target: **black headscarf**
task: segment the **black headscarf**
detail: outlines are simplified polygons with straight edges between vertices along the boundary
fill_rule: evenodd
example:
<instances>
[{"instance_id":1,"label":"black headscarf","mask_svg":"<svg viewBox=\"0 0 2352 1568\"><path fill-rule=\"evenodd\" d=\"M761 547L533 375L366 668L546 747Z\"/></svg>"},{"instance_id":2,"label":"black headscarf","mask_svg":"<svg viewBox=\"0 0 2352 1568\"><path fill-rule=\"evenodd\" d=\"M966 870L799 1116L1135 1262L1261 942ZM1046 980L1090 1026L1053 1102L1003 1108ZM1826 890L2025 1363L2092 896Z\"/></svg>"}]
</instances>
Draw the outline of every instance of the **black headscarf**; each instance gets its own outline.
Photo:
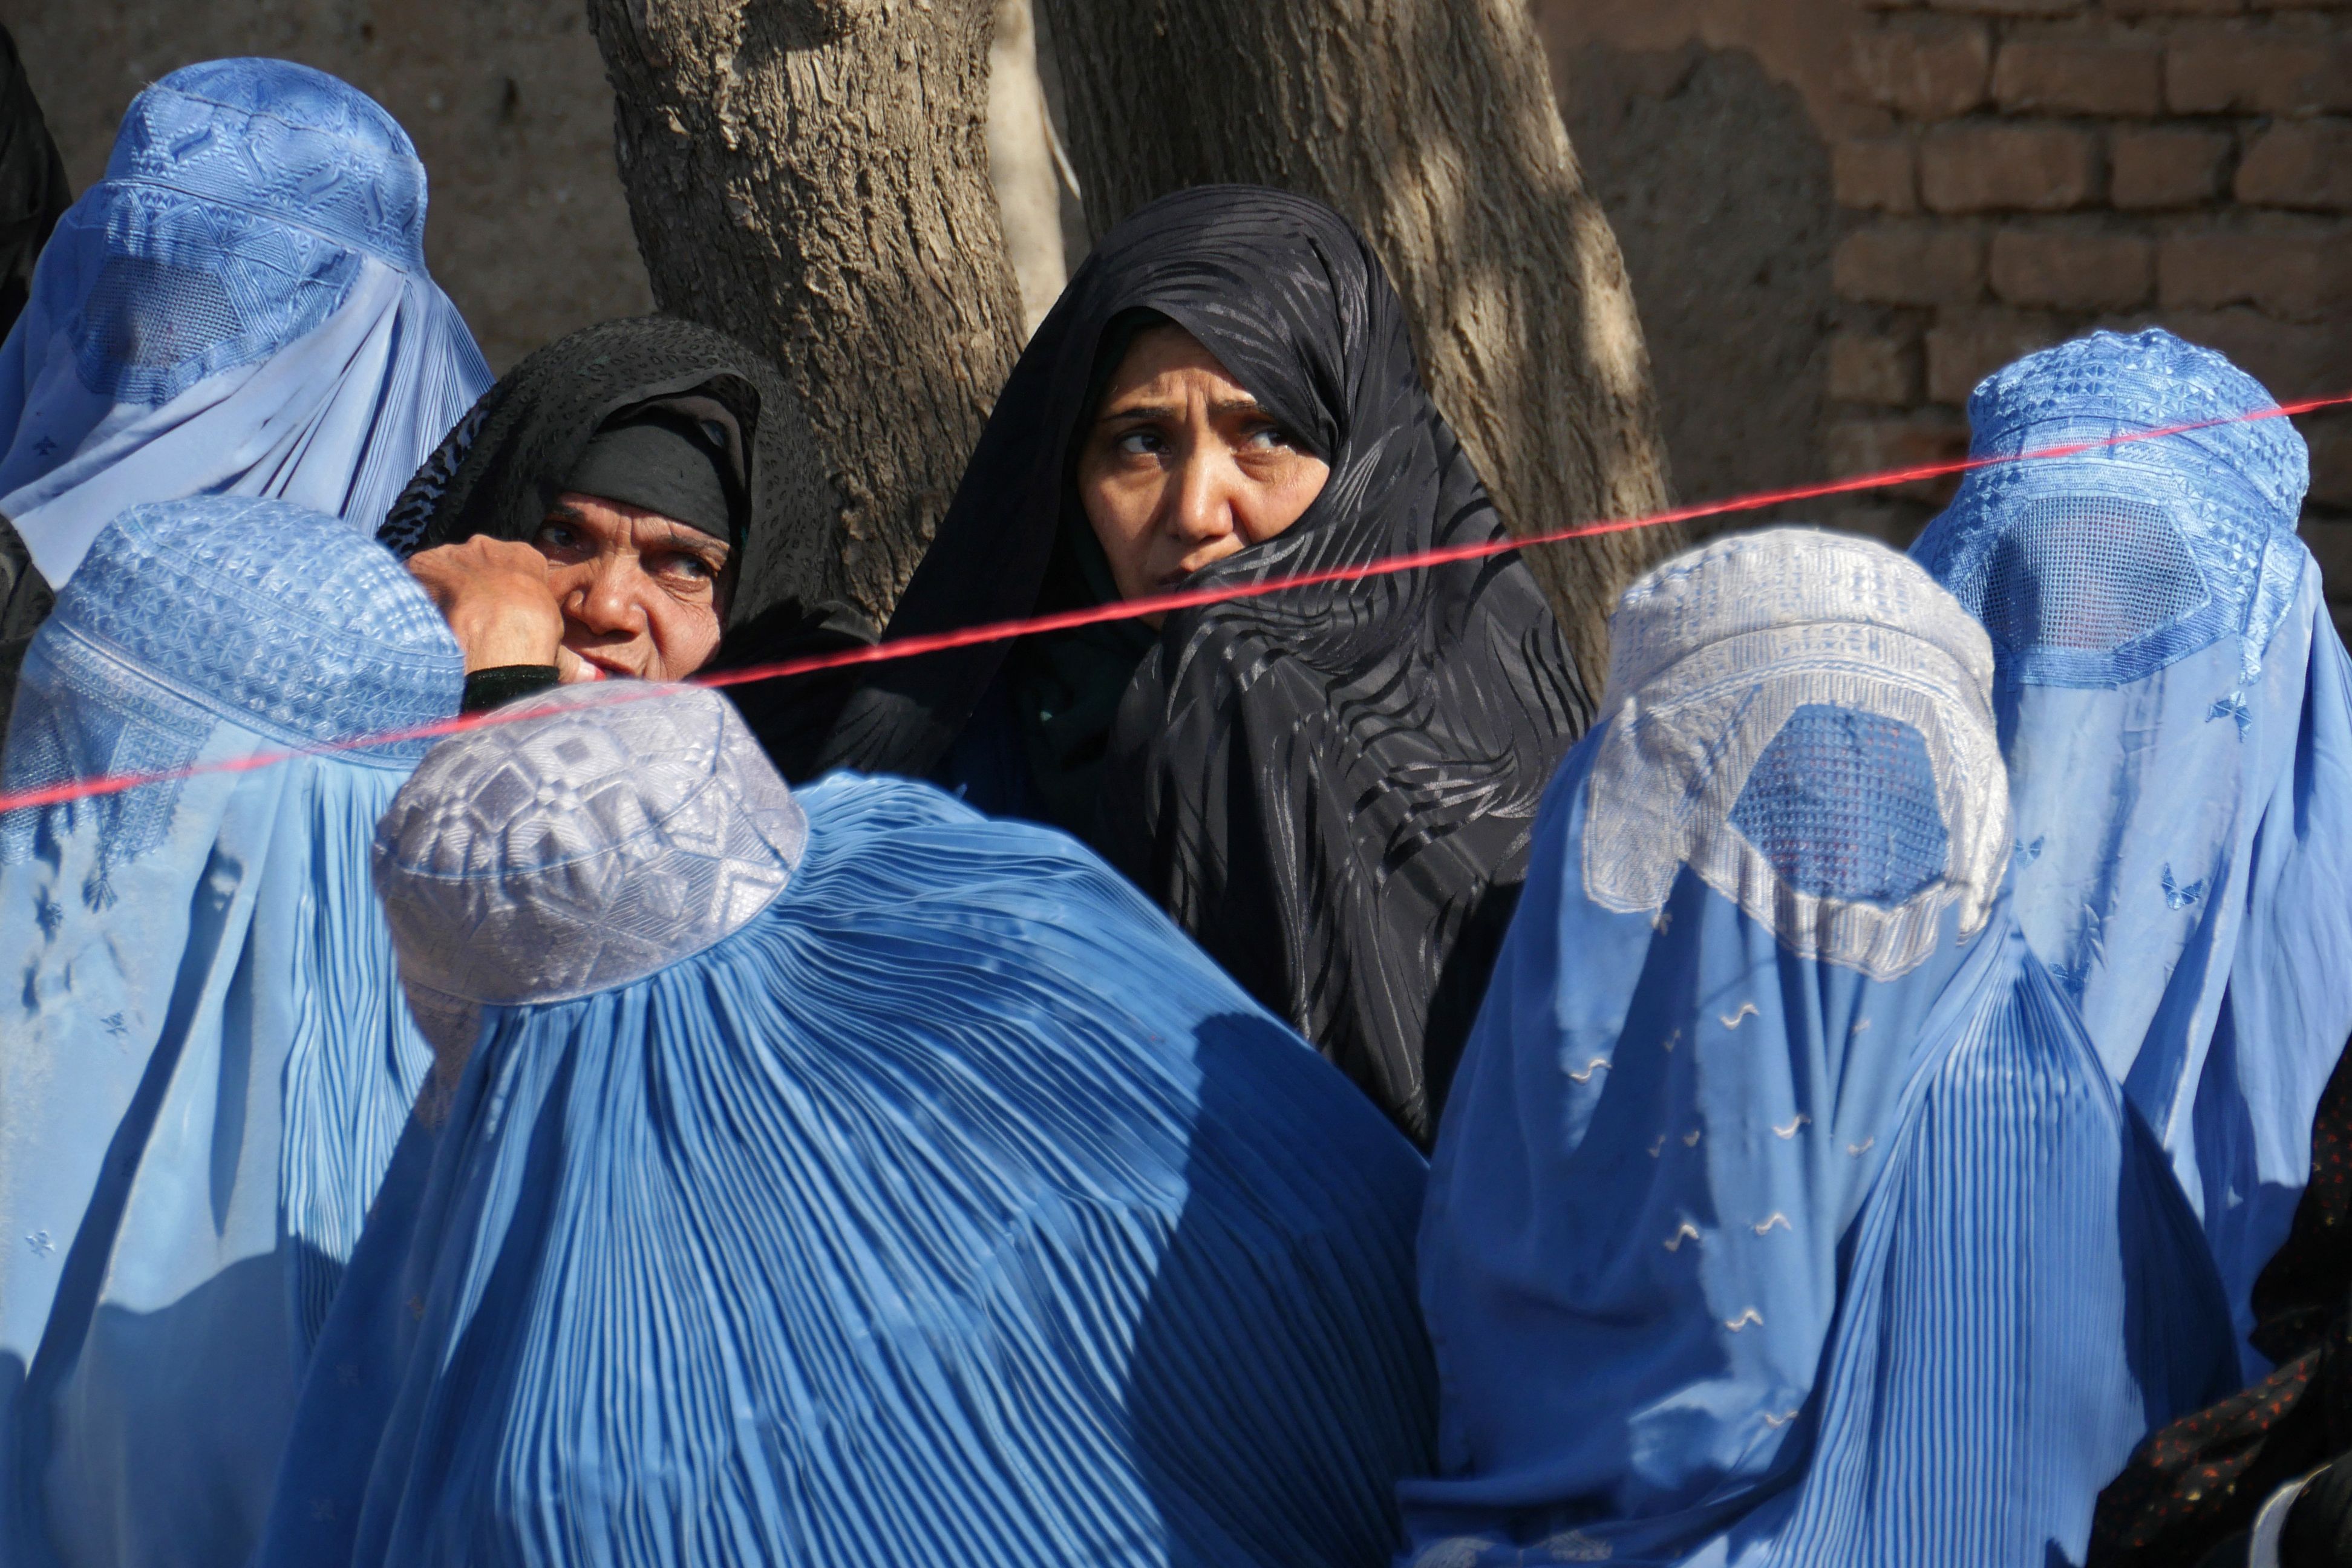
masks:
<instances>
[{"instance_id":1,"label":"black headscarf","mask_svg":"<svg viewBox=\"0 0 2352 1568\"><path fill-rule=\"evenodd\" d=\"M27 300L36 262L47 237L72 201L64 165L30 86L12 37L0 26L0 335L6 333Z\"/></svg>"},{"instance_id":2,"label":"black headscarf","mask_svg":"<svg viewBox=\"0 0 2352 1568\"><path fill-rule=\"evenodd\" d=\"M819 653L872 640L873 627L852 605L838 538L841 512L801 406L771 363L730 336L697 323L658 316L608 321L579 331L530 355L483 395L424 465L391 510L376 537L400 555L478 535L530 541L599 432L618 425L655 421L691 429L717 450L732 517L730 562L721 581L725 605L722 644L709 670ZM811 753L839 706L839 684L800 679L743 686L731 692L787 778L806 777Z\"/></svg>"},{"instance_id":3,"label":"black headscarf","mask_svg":"<svg viewBox=\"0 0 2352 1568\"><path fill-rule=\"evenodd\" d=\"M1096 840L1263 1002L1293 1023L1425 1145L1523 874L1529 829L1543 786L1590 717L1590 703L1543 595L1515 553L1474 562L1285 593L1171 616L1128 682L1107 741ZM1137 212L1104 238L1032 340L1003 392L939 533L894 614L887 635L898 637L1027 615L1070 588L1074 448L1100 385L1106 330L1152 310L1183 327L1332 471L1322 493L1291 530L1201 573L1190 585L1247 583L1505 535L1499 517L1418 377L1402 306L1367 245L1339 215L1307 198L1257 187L1215 186L1178 193ZM1006 648L997 646L882 666L845 710L824 760L876 771L931 772L1003 669Z\"/></svg>"}]
</instances>

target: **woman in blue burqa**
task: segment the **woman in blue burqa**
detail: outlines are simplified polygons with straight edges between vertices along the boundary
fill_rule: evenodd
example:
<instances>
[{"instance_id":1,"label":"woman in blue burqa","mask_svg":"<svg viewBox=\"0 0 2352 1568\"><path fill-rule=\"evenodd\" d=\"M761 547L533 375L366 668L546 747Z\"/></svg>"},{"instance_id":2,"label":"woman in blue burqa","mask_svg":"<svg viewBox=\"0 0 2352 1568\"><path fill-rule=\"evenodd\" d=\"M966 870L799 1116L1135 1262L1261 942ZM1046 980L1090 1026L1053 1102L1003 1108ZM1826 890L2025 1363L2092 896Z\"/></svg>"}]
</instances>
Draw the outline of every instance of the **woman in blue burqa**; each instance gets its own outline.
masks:
<instances>
[{"instance_id":1,"label":"woman in blue burqa","mask_svg":"<svg viewBox=\"0 0 2352 1568\"><path fill-rule=\"evenodd\" d=\"M1133 889L1065 835L982 816L926 784L841 773L789 790L730 703L706 689L566 686L435 750L383 820L375 864L408 990L439 1058L315 1358L259 1562L270 1565L566 1565L1208 1564L1292 1568L1382 1562L1395 1541L1394 1478L1426 1464L1430 1385L1411 1278L1423 1163L1348 1081L1248 998Z\"/></svg>"},{"instance_id":2,"label":"woman in blue burqa","mask_svg":"<svg viewBox=\"0 0 2352 1568\"><path fill-rule=\"evenodd\" d=\"M1917 565L1873 542L1790 529L1723 541L1663 566L1629 590L1612 621L1612 669L1600 724L1570 755L1542 805L1530 876L1444 1118L1420 1244L1422 1293L1441 1381L1439 1472L1403 1489L1415 1568L1580 1563L1937 1566L2080 1562L2097 1491L2148 1426L2196 1404L2233 1373L2221 1293L2190 1213L2059 989L2020 936L2005 889L2010 829L1986 635Z\"/></svg>"},{"instance_id":3,"label":"woman in blue burqa","mask_svg":"<svg viewBox=\"0 0 2352 1568\"><path fill-rule=\"evenodd\" d=\"M2268 1368L2250 1343L2254 1279L2284 1238L2309 1172L2313 1114L2352 1026L2352 666L2328 614L2318 568L2295 531L2309 470L2304 440L2283 416L2262 387L2219 355L2154 329L2128 337L2102 331L2023 359L1987 379L1971 396L1972 455L1994 458L2093 443L2069 456L1993 465L1972 473L1912 552L1990 630L1997 660L1996 705L2013 800L2018 923L2077 1004L2103 1060L2161 1141L2209 1237L2231 1304L2249 1378Z\"/></svg>"},{"instance_id":4,"label":"woman in blue burqa","mask_svg":"<svg viewBox=\"0 0 2352 1568\"><path fill-rule=\"evenodd\" d=\"M399 996L391 936L369 885L367 854L374 825L425 749L415 741L194 774L0 816L0 947L10 965L0 1012L0 1565L21 1568L238 1568L253 1551L309 1351L431 1058ZM390 554L341 521L282 500L220 497L133 507L94 541L29 649L0 787L16 793L95 778L237 764L350 735L431 725L457 711L463 659L439 613Z\"/></svg>"},{"instance_id":5,"label":"woman in blue burqa","mask_svg":"<svg viewBox=\"0 0 2352 1568\"><path fill-rule=\"evenodd\" d=\"M0 617L0 716L16 657L102 527L132 504L207 493L281 497L373 531L421 462L489 383L488 372L459 313L430 279L424 261L426 174L405 132L373 100L330 75L282 60L239 58L184 67L142 91L127 110L103 179L66 212L41 254L27 305L0 350L0 508L22 548Z\"/></svg>"}]
</instances>

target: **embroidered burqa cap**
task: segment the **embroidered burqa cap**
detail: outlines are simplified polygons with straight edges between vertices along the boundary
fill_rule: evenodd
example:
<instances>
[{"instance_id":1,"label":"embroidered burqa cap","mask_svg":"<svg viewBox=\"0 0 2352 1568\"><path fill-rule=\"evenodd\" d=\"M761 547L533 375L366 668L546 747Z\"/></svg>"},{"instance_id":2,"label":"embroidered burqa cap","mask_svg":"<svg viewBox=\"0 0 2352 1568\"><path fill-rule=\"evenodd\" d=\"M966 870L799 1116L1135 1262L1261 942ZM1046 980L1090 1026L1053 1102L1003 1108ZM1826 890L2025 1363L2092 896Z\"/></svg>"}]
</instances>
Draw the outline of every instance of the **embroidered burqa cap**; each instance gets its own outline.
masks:
<instances>
[{"instance_id":1,"label":"embroidered burqa cap","mask_svg":"<svg viewBox=\"0 0 2352 1568\"><path fill-rule=\"evenodd\" d=\"M47 1542L62 1561L144 1567L247 1561L274 1479L300 1373L431 1058L399 997L391 936L367 879L373 826L425 747L420 741L288 757L289 750L448 720L463 689L463 654L423 591L391 556L341 520L278 500L211 496L133 508L101 531L28 651L0 778L6 792L226 763L227 767L0 815L0 951L10 954L12 982L0 1005L0 1222L13 1244L0 1279L0 1542Z\"/></svg>"},{"instance_id":2,"label":"embroidered burqa cap","mask_svg":"<svg viewBox=\"0 0 2352 1568\"><path fill-rule=\"evenodd\" d=\"M39 607L16 602L65 584L100 530L130 506L204 493L276 497L339 517L371 533L402 485L490 378L469 331L423 265L425 174L406 134L379 105L336 78L288 61L244 58L186 66L144 89L126 111L106 173L63 216L41 255L29 301L0 351L0 502L37 570L20 574L0 628L23 634Z\"/></svg>"},{"instance_id":3,"label":"embroidered burqa cap","mask_svg":"<svg viewBox=\"0 0 2352 1568\"><path fill-rule=\"evenodd\" d=\"M1573 1562L1969 1564L2081 1559L2096 1491L2149 1426L2224 1387L2232 1367L2220 1292L2190 1214L2071 1013L2007 915L2005 805L1985 634L1916 564L1866 539L1780 529L1717 542L1637 581L1612 620L1612 688L1599 724L1568 758L1544 802L1528 883L1445 1112L1419 1245L1422 1299L1442 1379L1438 1472L1402 1487L1415 1568L1498 1568Z\"/></svg>"},{"instance_id":4,"label":"embroidered burqa cap","mask_svg":"<svg viewBox=\"0 0 2352 1568\"><path fill-rule=\"evenodd\" d=\"M1990 629L1999 667L1996 703L2012 792L2017 919L2076 1002L2103 1058L2160 1140L2208 1231L2242 1335L2253 1327L2252 1280L2284 1237L2309 1169L2310 1128L2321 1090L2352 1026L2352 669L2327 611L2320 573L2295 532L2308 469L2303 439L2263 389L2221 355L2155 329L2126 336L2100 331L2021 359L1985 380L1970 400L1974 455L2083 449L1974 471L1911 552ZM2266 1369L2249 1344L2247 1375Z\"/></svg>"},{"instance_id":5,"label":"embroidered burqa cap","mask_svg":"<svg viewBox=\"0 0 2352 1568\"><path fill-rule=\"evenodd\" d=\"M604 1562L642 1568L733 1561L864 1568L880 1563L1346 1565L1379 1560L1395 1539L1394 1478L1427 1464L1427 1366L1412 1304L1410 1250L1422 1162L1339 1073L1245 997L1131 888L1065 835L982 817L926 784L842 774L788 791L723 698L699 688L574 688L436 749L384 818L376 866L408 982L478 1005L460 1082L404 1144L320 1351L261 1564Z\"/></svg>"}]
</instances>

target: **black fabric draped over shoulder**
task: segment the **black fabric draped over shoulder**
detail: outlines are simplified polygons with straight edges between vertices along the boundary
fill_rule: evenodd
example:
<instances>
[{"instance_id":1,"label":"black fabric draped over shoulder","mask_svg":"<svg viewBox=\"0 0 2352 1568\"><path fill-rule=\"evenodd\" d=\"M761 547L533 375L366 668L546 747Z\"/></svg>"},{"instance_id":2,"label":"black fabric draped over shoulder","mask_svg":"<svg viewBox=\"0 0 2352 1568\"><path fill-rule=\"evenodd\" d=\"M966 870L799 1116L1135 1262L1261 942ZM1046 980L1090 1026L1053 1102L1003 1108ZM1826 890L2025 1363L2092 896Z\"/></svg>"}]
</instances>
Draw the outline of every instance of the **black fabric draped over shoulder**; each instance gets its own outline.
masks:
<instances>
[{"instance_id":1,"label":"black fabric draped over shoulder","mask_svg":"<svg viewBox=\"0 0 2352 1568\"><path fill-rule=\"evenodd\" d=\"M721 647L707 672L816 654L871 642L874 629L849 595L838 534L841 511L798 400L769 360L724 332L692 322L658 316L614 321L585 328L535 352L498 381L457 423L392 507L376 538L401 556L478 535L529 542L595 432L614 415L656 405L714 419L726 432L746 502L723 583L727 604ZM813 753L839 710L844 682L804 679L745 685L730 691L788 779L808 777Z\"/></svg>"},{"instance_id":2,"label":"black fabric draped over shoulder","mask_svg":"<svg viewBox=\"0 0 2352 1568\"><path fill-rule=\"evenodd\" d=\"M1298 1027L1425 1146L1521 879L1535 807L1557 763L1590 721L1591 703L1535 579L1514 552L1479 560L1293 590L1171 615L1129 687L1109 738L1098 842L1261 1001ZM937 537L892 616L887 637L917 636L1034 612L1069 496L1074 449L1105 330L1124 312L1152 310L1184 328L1332 471L1318 499L1288 531L1200 573L1188 586L1250 583L1506 536L1499 516L1418 376L1402 308L1369 247L1340 216L1314 201L1263 188L1226 186L1183 191L1141 209L1104 237L1031 342L1004 388ZM829 763L920 774L935 769L999 674L1007 648L1000 644L879 667L849 704L823 759Z\"/></svg>"}]
</instances>

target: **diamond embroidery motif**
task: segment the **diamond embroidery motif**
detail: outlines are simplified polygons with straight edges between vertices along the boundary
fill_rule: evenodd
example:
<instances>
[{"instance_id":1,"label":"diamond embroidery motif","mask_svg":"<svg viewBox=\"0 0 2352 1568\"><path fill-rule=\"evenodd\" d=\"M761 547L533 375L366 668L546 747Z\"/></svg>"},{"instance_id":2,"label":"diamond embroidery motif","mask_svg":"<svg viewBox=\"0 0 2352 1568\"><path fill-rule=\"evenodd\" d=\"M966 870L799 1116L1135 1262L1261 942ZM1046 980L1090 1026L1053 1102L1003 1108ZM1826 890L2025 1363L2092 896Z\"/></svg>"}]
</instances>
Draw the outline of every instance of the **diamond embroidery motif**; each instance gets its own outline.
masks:
<instances>
[{"instance_id":1,"label":"diamond embroidery motif","mask_svg":"<svg viewBox=\"0 0 2352 1568\"><path fill-rule=\"evenodd\" d=\"M617 704L589 687L564 689L541 700L539 714L452 739L430 753L378 826L376 871L418 1022L446 1057L469 1048L478 1007L581 996L643 977L733 932L767 907L788 882L806 843L806 818L730 703L711 692L687 689Z\"/></svg>"}]
</instances>

